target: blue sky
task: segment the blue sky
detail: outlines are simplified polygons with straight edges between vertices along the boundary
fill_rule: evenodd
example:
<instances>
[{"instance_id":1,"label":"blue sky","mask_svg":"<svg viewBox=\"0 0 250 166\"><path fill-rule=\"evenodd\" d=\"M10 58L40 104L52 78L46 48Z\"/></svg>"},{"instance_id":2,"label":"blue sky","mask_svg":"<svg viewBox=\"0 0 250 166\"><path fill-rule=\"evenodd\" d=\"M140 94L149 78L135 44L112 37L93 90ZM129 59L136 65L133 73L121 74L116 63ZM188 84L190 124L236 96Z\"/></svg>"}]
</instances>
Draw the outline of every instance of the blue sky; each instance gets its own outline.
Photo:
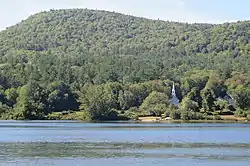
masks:
<instances>
[{"instance_id":1,"label":"blue sky","mask_svg":"<svg viewBox=\"0 0 250 166\"><path fill-rule=\"evenodd\" d=\"M250 4L250 0L182 0L0 0L0 30L17 23L25 19L30 15L38 12L51 9L68 8L83 8L100 9L114 11L132 15L145 17L155 19L170 20L175 21L186 22L195 23L193 22L206 23L220 23L232 21L243 20L250 20L250 13L249 8Z\"/></svg>"}]
</instances>

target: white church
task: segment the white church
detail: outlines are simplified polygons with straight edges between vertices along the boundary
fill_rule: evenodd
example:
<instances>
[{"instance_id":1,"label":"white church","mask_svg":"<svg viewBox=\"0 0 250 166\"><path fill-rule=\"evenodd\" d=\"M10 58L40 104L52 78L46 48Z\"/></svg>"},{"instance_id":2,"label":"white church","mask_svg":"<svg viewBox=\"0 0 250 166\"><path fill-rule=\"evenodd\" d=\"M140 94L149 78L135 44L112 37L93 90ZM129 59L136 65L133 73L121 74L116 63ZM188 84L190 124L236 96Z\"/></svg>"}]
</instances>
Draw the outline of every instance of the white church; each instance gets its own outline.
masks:
<instances>
[{"instance_id":1,"label":"white church","mask_svg":"<svg viewBox=\"0 0 250 166\"><path fill-rule=\"evenodd\" d=\"M178 107L180 101L179 100L177 96L176 97L175 84L173 83L172 91L172 95L171 104L172 104L177 107Z\"/></svg>"}]
</instances>

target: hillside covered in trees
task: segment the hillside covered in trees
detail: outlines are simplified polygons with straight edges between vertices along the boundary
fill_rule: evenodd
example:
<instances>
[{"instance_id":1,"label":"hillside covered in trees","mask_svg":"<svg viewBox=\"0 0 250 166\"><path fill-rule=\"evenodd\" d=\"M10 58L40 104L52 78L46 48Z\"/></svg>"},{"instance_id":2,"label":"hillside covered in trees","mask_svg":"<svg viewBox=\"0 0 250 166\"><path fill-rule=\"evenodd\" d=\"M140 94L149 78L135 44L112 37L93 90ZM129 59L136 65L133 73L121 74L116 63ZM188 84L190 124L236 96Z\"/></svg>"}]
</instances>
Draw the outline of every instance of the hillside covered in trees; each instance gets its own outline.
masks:
<instances>
[{"instance_id":1,"label":"hillside covered in trees","mask_svg":"<svg viewBox=\"0 0 250 166\"><path fill-rule=\"evenodd\" d=\"M7 119L44 119L57 112L68 111L76 111L81 113L82 119L88 117L94 120L128 118L150 114L170 116L175 119L206 119L208 115L214 115L227 113L250 118L250 21L246 21L216 25L208 24L190 24L147 19L111 12L83 9L66 9L64 10L53 10L36 14L14 26L8 28L0 33L0 117ZM181 102L177 110L170 104L171 94L171 86L175 81L177 94ZM233 106L224 98L229 95L236 101Z\"/></svg>"}]
</instances>

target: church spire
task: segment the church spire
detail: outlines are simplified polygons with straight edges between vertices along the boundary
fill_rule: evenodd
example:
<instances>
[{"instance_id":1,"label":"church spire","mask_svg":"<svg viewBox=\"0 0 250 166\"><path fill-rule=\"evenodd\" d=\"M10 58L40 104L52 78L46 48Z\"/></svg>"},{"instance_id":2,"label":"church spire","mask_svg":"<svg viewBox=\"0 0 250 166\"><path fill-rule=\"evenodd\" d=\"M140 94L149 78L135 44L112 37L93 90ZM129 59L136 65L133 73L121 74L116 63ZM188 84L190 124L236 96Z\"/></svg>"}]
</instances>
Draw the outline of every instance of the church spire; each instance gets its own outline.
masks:
<instances>
[{"instance_id":1,"label":"church spire","mask_svg":"<svg viewBox=\"0 0 250 166\"><path fill-rule=\"evenodd\" d=\"M175 84L173 82L172 91L172 96L176 96L175 88Z\"/></svg>"},{"instance_id":2,"label":"church spire","mask_svg":"<svg viewBox=\"0 0 250 166\"><path fill-rule=\"evenodd\" d=\"M171 103L174 105L178 106L179 102L179 100L176 95L175 86L174 82L173 84L172 91L172 96Z\"/></svg>"}]
</instances>

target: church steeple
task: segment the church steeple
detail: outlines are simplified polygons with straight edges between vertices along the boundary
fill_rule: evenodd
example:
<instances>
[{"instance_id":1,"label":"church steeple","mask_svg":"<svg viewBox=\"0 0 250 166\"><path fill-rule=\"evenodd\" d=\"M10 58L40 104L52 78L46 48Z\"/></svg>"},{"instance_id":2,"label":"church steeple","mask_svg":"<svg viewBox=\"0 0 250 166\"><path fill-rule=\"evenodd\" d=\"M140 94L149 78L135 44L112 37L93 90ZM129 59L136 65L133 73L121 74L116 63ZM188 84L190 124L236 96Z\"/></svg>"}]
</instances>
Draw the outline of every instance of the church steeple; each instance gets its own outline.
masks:
<instances>
[{"instance_id":1,"label":"church steeple","mask_svg":"<svg viewBox=\"0 0 250 166\"><path fill-rule=\"evenodd\" d=\"M176 96L175 88L175 84L173 82L172 92L172 96Z\"/></svg>"},{"instance_id":2,"label":"church steeple","mask_svg":"<svg viewBox=\"0 0 250 166\"><path fill-rule=\"evenodd\" d=\"M179 104L179 100L176 95L175 86L174 82L173 84L172 91L172 96L171 103L176 106L180 105Z\"/></svg>"}]
</instances>

